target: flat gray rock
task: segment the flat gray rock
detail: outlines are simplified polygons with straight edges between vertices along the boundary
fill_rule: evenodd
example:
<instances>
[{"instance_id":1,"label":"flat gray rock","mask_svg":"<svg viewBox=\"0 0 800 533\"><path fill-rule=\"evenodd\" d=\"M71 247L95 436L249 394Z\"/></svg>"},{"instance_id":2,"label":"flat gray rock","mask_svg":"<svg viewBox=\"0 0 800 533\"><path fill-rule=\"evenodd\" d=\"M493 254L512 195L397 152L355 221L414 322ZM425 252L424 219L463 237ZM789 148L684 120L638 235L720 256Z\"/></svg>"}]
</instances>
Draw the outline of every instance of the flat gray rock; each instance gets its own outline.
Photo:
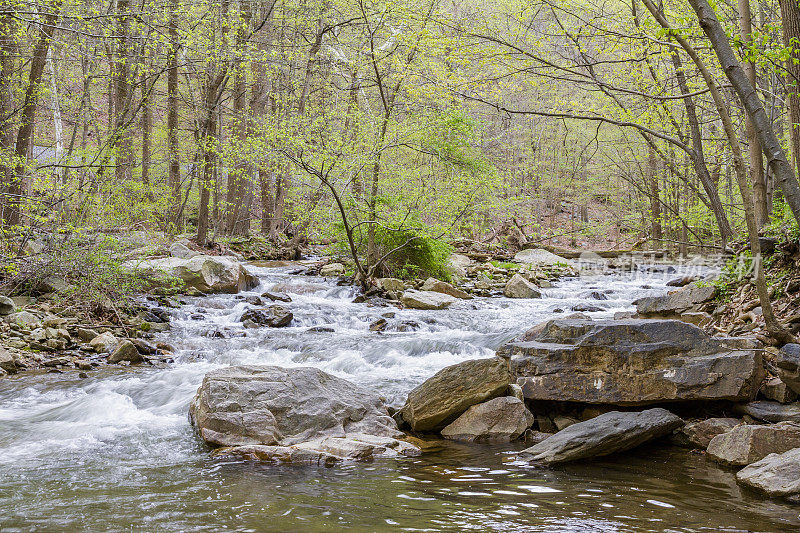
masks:
<instances>
[{"instance_id":1,"label":"flat gray rock","mask_svg":"<svg viewBox=\"0 0 800 533\"><path fill-rule=\"evenodd\" d=\"M766 422L776 423L785 421L800 422L800 402L788 404L784 404L772 401L756 401L748 403L736 405L733 410L739 414L752 416L752 418Z\"/></svg>"},{"instance_id":2,"label":"flat gray rock","mask_svg":"<svg viewBox=\"0 0 800 533\"><path fill-rule=\"evenodd\" d=\"M741 423L741 420L734 418L711 418L705 420L690 422L675 432L671 438L672 442L677 445L689 448L706 449L712 439L718 435L729 431Z\"/></svg>"},{"instance_id":3,"label":"flat gray rock","mask_svg":"<svg viewBox=\"0 0 800 533\"><path fill-rule=\"evenodd\" d=\"M647 297L641 298L633 302L636 307L639 314L646 317L661 318L671 318L684 312L690 310L696 306L711 300L716 295L716 287L709 285L700 287L690 285L678 290L663 296Z\"/></svg>"},{"instance_id":4,"label":"flat gray rock","mask_svg":"<svg viewBox=\"0 0 800 533\"><path fill-rule=\"evenodd\" d=\"M748 401L754 398L761 384L763 373L760 351L752 349L737 349L709 336L698 327L676 320L630 320L555 319L534 327L519 338L500 348L497 355L510 359L512 376L522 389L526 399L620 405L642 405L672 401L709 400Z\"/></svg>"},{"instance_id":5,"label":"flat gray rock","mask_svg":"<svg viewBox=\"0 0 800 533\"><path fill-rule=\"evenodd\" d=\"M443 293L431 291L422 291L410 289L403 292L400 298L401 303L407 307L414 309L429 310L440 310L445 309L457 301L457 298Z\"/></svg>"},{"instance_id":6,"label":"flat gray rock","mask_svg":"<svg viewBox=\"0 0 800 533\"><path fill-rule=\"evenodd\" d=\"M639 412L625 412L613 411L598 416L590 420L573 424L541 442L520 452L519 458L530 462L553 463L561 463L603 456L631 449L651 440L667 435L684 424L682 419L662 408L655 408Z\"/></svg>"}]
</instances>

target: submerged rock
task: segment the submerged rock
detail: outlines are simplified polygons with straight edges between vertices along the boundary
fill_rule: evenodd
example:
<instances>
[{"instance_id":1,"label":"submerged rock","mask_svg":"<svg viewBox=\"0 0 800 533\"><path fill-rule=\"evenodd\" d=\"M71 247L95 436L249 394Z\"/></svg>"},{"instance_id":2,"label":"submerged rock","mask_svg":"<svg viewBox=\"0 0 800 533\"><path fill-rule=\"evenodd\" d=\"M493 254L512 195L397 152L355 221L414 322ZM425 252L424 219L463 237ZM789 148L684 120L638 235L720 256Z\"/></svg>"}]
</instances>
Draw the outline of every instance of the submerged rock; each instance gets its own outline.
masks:
<instances>
[{"instance_id":1,"label":"submerged rock","mask_svg":"<svg viewBox=\"0 0 800 533\"><path fill-rule=\"evenodd\" d=\"M788 421L772 425L740 425L727 432L714 437L710 442L707 449L708 456L714 460L724 464L740 466L746 465L756 462L773 453L782 453L800 446L800 425Z\"/></svg>"},{"instance_id":2,"label":"submerged rock","mask_svg":"<svg viewBox=\"0 0 800 533\"><path fill-rule=\"evenodd\" d=\"M287 302L287 303L292 302L292 298L285 293L275 292L265 291L267 292L262 293L260 297L267 298L272 301L276 301Z\"/></svg>"},{"instance_id":3,"label":"submerged rock","mask_svg":"<svg viewBox=\"0 0 800 533\"><path fill-rule=\"evenodd\" d=\"M206 443L218 446L249 446L260 445L282 448L277 453L296 453L286 447L303 450L300 454L308 452L320 457L331 455L341 458L363 459L363 447L355 443L374 438L372 457L381 446L388 455L397 454L394 450L403 447L395 440L402 435L378 394L370 390L311 367L283 368L275 366L239 366L225 368L207 373L190 406L190 420Z\"/></svg>"},{"instance_id":4,"label":"submerged rock","mask_svg":"<svg viewBox=\"0 0 800 533\"><path fill-rule=\"evenodd\" d=\"M800 497L800 447L778 454L771 454L745 467L736 474L737 482L773 497Z\"/></svg>"},{"instance_id":5,"label":"submerged rock","mask_svg":"<svg viewBox=\"0 0 800 533\"><path fill-rule=\"evenodd\" d=\"M478 441L485 442L509 442L517 439L532 425L535 419L522 401L512 396L497 397L481 404L474 405L441 431L442 436L448 439L470 442Z\"/></svg>"},{"instance_id":6,"label":"submerged rock","mask_svg":"<svg viewBox=\"0 0 800 533\"><path fill-rule=\"evenodd\" d=\"M505 286L503 293L507 298L541 298L541 293L536 286L528 281L522 276L519 274L514 274L509 280Z\"/></svg>"},{"instance_id":7,"label":"submerged rock","mask_svg":"<svg viewBox=\"0 0 800 533\"><path fill-rule=\"evenodd\" d=\"M251 289L258 285L258 278L253 275L237 260L231 257L198 255L190 258L171 257L138 261L129 261L124 264L127 268L141 272L154 278L158 272L180 278L186 286L205 293L237 293L241 291Z\"/></svg>"},{"instance_id":8,"label":"submerged rock","mask_svg":"<svg viewBox=\"0 0 800 533\"><path fill-rule=\"evenodd\" d=\"M559 463L602 456L630 449L649 441L667 435L685 423L679 417L662 408L656 408L638 412L624 412L614 411L602 414L590 420L574 424L535 445L520 452L519 458L530 462Z\"/></svg>"},{"instance_id":9,"label":"submerged rock","mask_svg":"<svg viewBox=\"0 0 800 533\"><path fill-rule=\"evenodd\" d=\"M688 423L675 432L671 438L672 442L677 445L690 448L706 449L711 440L718 435L729 431L741 423L741 420L734 418L712 418Z\"/></svg>"},{"instance_id":10,"label":"submerged rock","mask_svg":"<svg viewBox=\"0 0 800 533\"><path fill-rule=\"evenodd\" d=\"M439 431L452 422L473 405L504 395L508 387L510 380L507 363L499 358L466 361L444 368L409 393L408 398L402 410L402 418L416 431Z\"/></svg>"},{"instance_id":11,"label":"submerged rock","mask_svg":"<svg viewBox=\"0 0 800 533\"><path fill-rule=\"evenodd\" d=\"M420 291L411 289L405 291L400 298L401 303L407 307L415 309L430 310L440 310L445 309L457 301L457 298L449 295L431 291Z\"/></svg>"},{"instance_id":12,"label":"submerged rock","mask_svg":"<svg viewBox=\"0 0 800 533\"><path fill-rule=\"evenodd\" d=\"M305 295L328 291L329 287L323 284L300 281L289 280L277 284L272 287L269 292L274 295L283 293L298 294ZM261 295L270 298L266 293ZM284 302L288 300L280 300Z\"/></svg>"},{"instance_id":13,"label":"submerged rock","mask_svg":"<svg viewBox=\"0 0 800 533\"><path fill-rule=\"evenodd\" d=\"M535 327L516 340L502 347L497 355L510 359L511 372L527 399L622 405L638 405L680 400L720 400L747 401L754 397L761 383L763 373L760 351L747 349L735 349L720 341L712 338L695 326L674 320L609 320L555 319Z\"/></svg>"}]
</instances>

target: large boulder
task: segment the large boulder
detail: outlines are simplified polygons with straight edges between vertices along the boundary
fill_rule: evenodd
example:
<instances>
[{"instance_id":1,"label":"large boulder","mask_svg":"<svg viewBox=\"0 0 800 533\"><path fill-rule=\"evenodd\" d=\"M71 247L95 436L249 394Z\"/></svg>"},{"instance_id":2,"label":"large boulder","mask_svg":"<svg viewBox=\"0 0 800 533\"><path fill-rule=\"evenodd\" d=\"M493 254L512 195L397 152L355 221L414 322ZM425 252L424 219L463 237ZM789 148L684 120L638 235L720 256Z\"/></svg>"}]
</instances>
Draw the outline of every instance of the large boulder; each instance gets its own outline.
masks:
<instances>
[{"instance_id":1,"label":"large boulder","mask_svg":"<svg viewBox=\"0 0 800 533\"><path fill-rule=\"evenodd\" d=\"M519 274L514 274L505 285L503 293L507 298L541 298L542 294L535 285L531 283Z\"/></svg>"},{"instance_id":2,"label":"large boulder","mask_svg":"<svg viewBox=\"0 0 800 533\"><path fill-rule=\"evenodd\" d=\"M774 423L786 421L796 422L800 423L800 402L796 402L791 404L783 404L772 401L756 401L743 404L739 404L733 407L738 414L746 415L761 421Z\"/></svg>"},{"instance_id":3,"label":"large boulder","mask_svg":"<svg viewBox=\"0 0 800 533\"><path fill-rule=\"evenodd\" d=\"M800 494L800 448L796 448L779 454L771 454L745 467L736 474L737 482L773 497L780 497L797 498Z\"/></svg>"},{"instance_id":4,"label":"large boulder","mask_svg":"<svg viewBox=\"0 0 800 533\"><path fill-rule=\"evenodd\" d=\"M430 310L438 310L445 309L457 301L457 298L449 295L431 291L406 290L400 297L401 303L407 307L415 309Z\"/></svg>"},{"instance_id":5,"label":"large boulder","mask_svg":"<svg viewBox=\"0 0 800 533\"><path fill-rule=\"evenodd\" d=\"M258 278L253 275L237 260L231 257L198 255L190 258L173 257L125 262L127 267L154 277L161 273L179 278L187 287L191 287L205 293L236 293L254 288L258 285Z\"/></svg>"},{"instance_id":6,"label":"large boulder","mask_svg":"<svg viewBox=\"0 0 800 533\"><path fill-rule=\"evenodd\" d=\"M779 378L792 390L796 393L800 394L800 344L789 343L783 346L779 351L775 357L775 365L777 368Z\"/></svg>"},{"instance_id":7,"label":"large boulder","mask_svg":"<svg viewBox=\"0 0 800 533\"><path fill-rule=\"evenodd\" d=\"M741 420L734 418L711 418L705 420L697 421L688 423L673 434L671 439L674 444L690 448L702 449L706 449L711 440L718 435L729 431L741 423Z\"/></svg>"},{"instance_id":8,"label":"large boulder","mask_svg":"<svg viewBox=\"0 0 800 533\"><path fill-rule=\"evenodd\" d=\"M622 405L643 405L668 401L711 400L747 401L755 397L763 377L763 369L759 350L737 349L709 336L696 326L673 320L597 320L579 319L555 319L533 328L518 339L502 347L497 355L510 359L511 370L517 384L521 386L526 399Z\"/></svg>"},{"instance_id":9,"label":"large boulder","mask_svg":"<svg viewBox=\"0 0 800 533\"><path fill-rule=\"evenodd\" d=\"M683 420L663 408L655 408L639 412L624 412L614 411L602 414L590 420L573 424L541 442L520 452L519 458L531 462L560 463L608 455L633 448L651 440L667 435L684 424Z\"/></svg>"},{"instance_id":10,"label":"large boulder","mask_svg":"<svg viewBox=\"0 0 800 533\"><path fill-rule=\"evenodd\" d=\"M640 316L655 318L676 318L686 311L696 310L698 305L710 301L716 294L716 289L713 285L699 286L690 285L681 289L662 296L643 297L633 302Z\"/></svg>"},{"instance_id":11,"label":"large boulder","mask_svg":"<svg viewBox=\"0 0 800 533\"><path fill-rule=\"evenodd\" d=\"M445 294L460 299L470 299L473 297L464 291L446 282L433 278L428 278L421 288L424 291L430 291Z\"/></svg>"},{"instance_id":12,"label":"large boulder","mask_svg":"<svg viewBox=\"0 0 800 533\"><path fill-rule=\"evenodd\" d=\"M351 455L344 454L349 442L355 440L362 441L371 437L377 439L372 449L377 453L379 447L388 455L396 455L395 451L400 445L378 437L395 440L402 435L385 407L383 399L375 392L314 368L307 367L285 368L274 366L240 366L220 369L206 374L200 387L190 406L190 421L197 428L202 439L215 446L266 446L281 447L275 453L292 454L297 448L321 457L331 456L350 459L364 459L364 446L351 443ZM330 445L337 443L339 454L331 452ZM341 439L332 442L328 438Z\"/></svg>"},{"instance_id":13,"label":"large boulder","mask_svg":"<svg viewBox=\"0 0 800 533\"><path fill-rule=\"evenodd\" d=\"M725 464L739 466L747 465L756 462L773 453L782 453L800 446L800 425L792 422L783 422L775 425L740 425L727 432L714 437L710 442L707 449L708 456L715 461Z\"/></svg>"},{"instance_id":14,"label":"large boulder","mask_svg":"<svg viewBox=\"0 0 800 533\"><path fill-rule=\"evenodd\" d=\"M568 266L572 265L572 261L543 249L526 249L517 253L514 257L514 262L536 265L547 265L545 266L560 265Z\"/></svg>"},{"instance_id":15,"label":"large boulder","mask_svg":"<svg viewBox=\"0 0 800 533\"><path fill-rule=\"evenodd\" d=\"M532 425L535 419L522 401L512 396L503 396L472 406L454 421L443 429L440 433L447 439L471 442L509 442L517 439Z\"/></svg>"},{"instance_id":16,"label":"large boulder","mask_svg":"<svg viewBox=\"0 0 800 533\"><path fill-rule=\"evenodd\" d=\"M510 381L507 361L497 358L466 361L444 368L409 393L408 398L401 412L404 420L417 432L439 431L455 420L470 407L505 394Z\"/></svg>"}]
</instances>

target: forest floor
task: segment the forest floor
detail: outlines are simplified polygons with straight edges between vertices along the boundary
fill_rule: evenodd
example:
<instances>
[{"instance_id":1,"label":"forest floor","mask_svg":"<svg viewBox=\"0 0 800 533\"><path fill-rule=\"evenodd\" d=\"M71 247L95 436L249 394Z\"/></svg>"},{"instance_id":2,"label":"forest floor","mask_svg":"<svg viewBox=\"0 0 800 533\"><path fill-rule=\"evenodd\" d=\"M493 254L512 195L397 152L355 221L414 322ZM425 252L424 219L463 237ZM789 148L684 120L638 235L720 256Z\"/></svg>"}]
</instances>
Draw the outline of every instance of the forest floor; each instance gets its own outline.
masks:
<instances>
[{"instance_id":1,"label":"forest floor","mask_svg":"<svg viewBox=\"0 0 800 533\"><path fill-rule=\"evenodd\" d=\"M765 328L764 319L752 275L754 269L752 260L746 252L729 260L724 267L718 280L713 283L718 287L717 305L712 314L712 321L706 326L718 333L734 336L755 336L764 341L768 340L764 334ZM800 334L800 242L795 238L784 238L778 239L762 238L763 264L772 306L778 320L794 335Z\"/></svg>"}]
</instances>

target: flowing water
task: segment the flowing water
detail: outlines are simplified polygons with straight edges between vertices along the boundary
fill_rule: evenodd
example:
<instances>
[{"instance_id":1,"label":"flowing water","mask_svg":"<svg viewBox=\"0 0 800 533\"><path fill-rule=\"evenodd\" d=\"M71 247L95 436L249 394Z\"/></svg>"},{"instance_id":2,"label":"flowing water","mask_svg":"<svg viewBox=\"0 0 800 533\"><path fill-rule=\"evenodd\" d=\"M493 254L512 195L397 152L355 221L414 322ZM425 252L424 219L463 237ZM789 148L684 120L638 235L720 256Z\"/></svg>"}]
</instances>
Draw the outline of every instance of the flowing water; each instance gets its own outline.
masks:
<instances>
[{"instance_id":1,"label":"flowing water","mask_svg":"<svg viewBox=\"0 0 800 533\"><path fill-rule=\"evenodd\" d=\"M380 390L393 405L401 405L407 392L443 367L467 359L490 356L499 345L533 325L582 302L607 308L592 315L605 318L630 307L636 297L664 292L666 278L627 274L563 280L538 300L479 299L459 302L447 311L402 310L351 303L354 291L320 279L289 275L287 268L254 268L263 281L253 296L287 279L303 291L288 306L296 317L291 328L245 330L237 319L250 306L234 295L197 299L175 312L172 331L162 337L178 349L175 364L164 370L144 367L95 370L89 379L79 379L77 372L29 374L0 380L0 531L561 531L580 532L701 531L772 532L800 530L800 508L767 500L738 488L731 472L710 464L702 455L672 448L645 448L601 461L550 468L523 466L506 461L512 446L490 447L445 443L439 450L421 457L324 467L271 466L212 458L187 422L187 405L207 371L231 364L270 364L314 367ZM368 325L387 313L390 329L401 323L413 331L370 332ZM604 292L609 300L590 300L590 291Z\"/></svg>"}]
</instances>

